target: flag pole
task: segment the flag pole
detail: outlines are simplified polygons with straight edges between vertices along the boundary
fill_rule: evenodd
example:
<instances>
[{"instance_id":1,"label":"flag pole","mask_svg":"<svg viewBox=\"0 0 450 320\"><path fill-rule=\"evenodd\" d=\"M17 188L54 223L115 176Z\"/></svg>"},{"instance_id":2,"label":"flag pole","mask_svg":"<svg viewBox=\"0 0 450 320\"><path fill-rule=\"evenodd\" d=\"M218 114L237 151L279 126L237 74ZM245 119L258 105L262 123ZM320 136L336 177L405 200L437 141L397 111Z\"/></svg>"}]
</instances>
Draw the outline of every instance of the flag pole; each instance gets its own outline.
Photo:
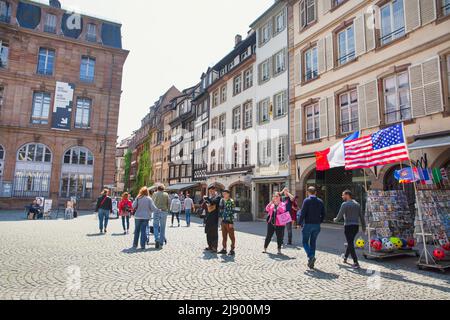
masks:
<instances>
[{"instance_id":1,"label":"flag pole","mask_svg":"<svg viewBox=\"0 0 450 320\"><path fill-rule=\"evenodd\" d=\"M426 264L429 264L429 255L427 247L426 238L423 221L423 215L421 207L419 204L418 190L416 182L414 181L413 183L414 187L416 202L417 210L418 212L419 224L421 231L424 253L423 251L422 255L425 254L425 260ZM404 123L402 123L403 136L405 140L405 143L407 147L408 156L411 169L413 170L413 166L407 143L406 138L404 127Z\"/></svg>"}]
</instances>

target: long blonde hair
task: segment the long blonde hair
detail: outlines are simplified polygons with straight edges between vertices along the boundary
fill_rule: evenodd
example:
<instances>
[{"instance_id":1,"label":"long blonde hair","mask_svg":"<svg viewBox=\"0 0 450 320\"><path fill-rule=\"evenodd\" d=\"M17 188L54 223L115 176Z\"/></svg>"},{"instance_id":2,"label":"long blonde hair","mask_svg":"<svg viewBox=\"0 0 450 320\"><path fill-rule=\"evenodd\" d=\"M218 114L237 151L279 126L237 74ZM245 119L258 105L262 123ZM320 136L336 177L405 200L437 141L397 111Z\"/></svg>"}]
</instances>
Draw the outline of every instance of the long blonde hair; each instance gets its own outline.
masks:
<instances>
[{"instance_id":1,"label":"long blonde hair","mask_svg":"<svg viewBox=\"0 0 450 320\"><path fill-rule=\"evenodd\" d=\"M139 192L138 197L139 198L147 196L147 197L149 196L149 192L147 187L142 187Z\"/></svg>"}]
</instances>

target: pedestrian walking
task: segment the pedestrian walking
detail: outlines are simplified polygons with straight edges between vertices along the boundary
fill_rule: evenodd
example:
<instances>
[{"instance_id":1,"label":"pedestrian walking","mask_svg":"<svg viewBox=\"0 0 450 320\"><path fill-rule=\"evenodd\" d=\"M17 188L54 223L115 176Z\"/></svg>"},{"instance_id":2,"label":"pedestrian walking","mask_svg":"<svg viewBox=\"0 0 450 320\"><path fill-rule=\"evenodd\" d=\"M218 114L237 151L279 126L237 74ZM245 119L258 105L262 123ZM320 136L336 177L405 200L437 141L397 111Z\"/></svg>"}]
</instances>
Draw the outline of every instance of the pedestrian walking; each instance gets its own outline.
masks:
<instances>
[{"instance_id":1,"label":"pedestrian walking","mask_svg":"<svg viewBox=\"0 0 450 320\"><path fill-rule=\"evenodd\" d=\"M316 247L317 239L321 231L321 224L323 223L325 216L325 207L323 201L317 197L317 192L315 187L310 187L308 190L308 197L303 203L299 220L299 224L302 228L303 238L303 246L308 258L308 266L310 269L314 269L316 261Z\"/></svg>"},{"instance_id":2,"label":"pedestrian walking","mask_svg":"<svg viewBox=\"0 0 450 320\"><path fill-rule=\"evenodd\" d=\"M133 207L132 203L129 198L129 195L126 191L122 196L122 198L118 206L119 212L119 216L120 216L122 220L122 224L124 232L124 234L129 234L130 218L131 212L133 208Z\"/></svg>"},{"instance_id":3,"label":"pedestrian walking","mask_svg":"<svg viewBox=\"0 0 450 320\"><path fill-rule=\"evenodd\" d=\"M156 249L162 249L165 243L167 244L166 234L166 230L167 216L170 209L170 205L171 205L169 196L167 192L165 192L165 186L161 184L157 188L157 192L154 193L153 198L155 205L161 210L157 213L154 213L153 217L153 221L155 241L155 245Z\"/></svg>"},{"instance_id":4,"label":"pedestrian walking","mask_svg":"<svg viewBox=\"0 0 450 320\"><path fill-rule=\"evenodd\" d=\"M98 215L99 223L99 227L100 233L101 235L104 231L105 235L107 233L107 229L109 218L109 216L112 211L112 200L109 196L109 191L108 189L104 189L101 195L97 200L95 211Z\"/></svg>"},{"instance_id":5,"label":"pedestrian walking","mask_svg":"<svg viewBox=\"0 0 450 320\"><path fill-rule=\"evenodd\" d=\"M276 234L278 249L278 254L280 255L282 254L281 250L283 245L284 233L286 226L285 224L280 224L279 219L276 218L286 212L286 207L284 201L282 203L281 194L277 192L273 196L272 200L266 207L266 212L268 213L267 220L267 233L264 246L264 253L267 253L267 249L269 245L272 240L274 234Z\"/></svg>"},{"instance_id":6,"label":"pedestrian walking","mask_svg":"<svg viewBox=\"0 0 450 320\"><path fill-rule=\"evenodd\" d=\"M344 258L344 263L347 264L349 256L351 256L354 262L352 266L355 269L361 269L358 260L355 248L355 238L359 232L360 222L362 227L363 232L366 232L365 218L362 212L360 204L353 199L353 193L349 190L345 190L342 195L342 198L344 202L341 207L337 217L334 220L334 222L338 222L344 219L345 236L347 241L347 247L346 252Z\"/></svg>"},{"instance_id":7,"label":"pedestrian walking","mask_svg":"<svg viewBox=\"0 0 450 320\"><path fill-rule=\"evenodd\" d=\"M296 220L296 215L298 210L297 197L291 194L287 188L285 188L282 192L282 200L285 204L286 208L286 212L289 212L291 216L292 221L286 225L286 228L288 236L288 245L292 245L293 243L293 228Z\"/></svg>"},{"instance_id":8,"label":"pedestrian walking","mask_svg":"<svg viewBox=\"0 0 450 320\"><path fill-rule=\"evenodd\" d=\"M205 231L207 238L208 247L204 249L213 253L217 253L218 243L219 214L221 198L218 194L215 185L209 185L208 190L209 196L205 196L204 201L206 205Z\"/></svg>"},{"instance_id":9,"label":"pedestrian walking","mask_svg":"<svg viewBox=\"0 0 450 320\"><path fill-rule=\"evenodd\" d=\"M187 194L183 204L186 218L186 221L187 227L190 227L191 221L191 215L193 211L195 211L194 201L192 199L189 194Z\"/></svg>"},{"instance_id":10,"label":"pedestrian walking","mask_svg":"<svg viewBox=\"0 0 450 320\"><path fill-rule=\"evenodd\" d=\"M147 227L152 216L152 213L156 214L161 211L155 206L154 200L149 196L149 191L147 187L143 187L139 192L139 194L132 205L135 211L134 217L135 219L135 227L133 245L134 250L138 247L139 237L140 239L140 245L142 250L144 250L147 242Z\"/></svg>"},{"instance_id":11,"label":"pedestrian walking","mask_svg":"<svg viewBox=\"0 0 450 320\"><path fill-rule=\"evenodd\" d=\"M178 223L178 227L180 227L180 214L182 207L180 199L179 201L179 197L176 193L173 199L172 199L170 207L171 217L171 227L175 226L174 225L174 220L175 216L176 216Z\"/></svg>"},{"instance_id":12,"label":"pedestrian walking","mask_svg":"<svg viewBox=\"0 0 450 320\"><path fill-rule=\"evenodd\" d=\"M229 237L231 241L231 249L229 253L230 257L235 255L235 245L236 245L234 224L235 204L234 200L230 198L230 191L226 189L223 193L223 198L220 204L220 217L222 221L221 226L223 242L222 241L223 249L218 254L227 254L227 242Z\"/></svg>"}]
</instances>

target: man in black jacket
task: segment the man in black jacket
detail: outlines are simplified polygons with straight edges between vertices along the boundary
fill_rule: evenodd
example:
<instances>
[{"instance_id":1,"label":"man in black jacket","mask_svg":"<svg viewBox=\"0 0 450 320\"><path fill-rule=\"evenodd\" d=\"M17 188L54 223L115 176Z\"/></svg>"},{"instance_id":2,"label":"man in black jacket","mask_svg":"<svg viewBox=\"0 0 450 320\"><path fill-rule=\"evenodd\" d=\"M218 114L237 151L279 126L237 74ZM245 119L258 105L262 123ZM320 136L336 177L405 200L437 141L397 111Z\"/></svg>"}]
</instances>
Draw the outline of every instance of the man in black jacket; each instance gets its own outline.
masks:
<instances>
[{"instance_id":1,"label":"man in black jacket","mask_svg":"<svg viewBox=\"0 0 450 320\"><path fill-rule=\"evenodd\" d=\"M208 190L209 196L203 198L205 203L206 203L207 209L206 211L205 232L207 236L207 240L208 246L204 251L209 251L213 253L217 253L218 243L219 214L220 208L221 198L218 194L214 184L209 186Z\"/></svg>"},{"instance_id":2,"label":"man in black jacket","mask_svg":"<svg viewBox=\"0 0 450 320\"><path fill-rule=\"evenodd\" d=\"M305 200L302 207L299 221L299 225L303 227L303 243L304 249L308 257L308 266L310 269L314 269L316 259L315 255L317 238L321 230L321 224L323 223L325 216L325 207L323 201L317 197L317 193L314 187L308 188L308 193L309 197Z\"/></svg>"},{"instance_id":3,"label":"man in black jacket","mask_svg":"<svg viewBox=\"0 0 450 320\"><path fill-rule=\"evenodd\" d=\"M107 233L107 228L109 219L109 215L112 211L112 200L109 196L109 191L108 189L104 189L101 195L97 200L97 202L95 212L98 212L100 234L101 233Z\"/></svg>"}]
</instances>

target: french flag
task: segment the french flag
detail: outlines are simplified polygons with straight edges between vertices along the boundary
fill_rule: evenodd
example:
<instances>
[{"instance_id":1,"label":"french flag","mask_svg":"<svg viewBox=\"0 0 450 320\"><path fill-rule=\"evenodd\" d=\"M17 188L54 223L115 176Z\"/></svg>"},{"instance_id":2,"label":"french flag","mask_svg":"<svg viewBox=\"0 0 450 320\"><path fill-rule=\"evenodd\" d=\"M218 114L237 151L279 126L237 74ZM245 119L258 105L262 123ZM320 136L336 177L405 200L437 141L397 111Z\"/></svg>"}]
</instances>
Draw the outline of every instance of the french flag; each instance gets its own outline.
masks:
<instances>
[{"instance_id":1,"label":"french flag","mask_svg":"<svg viewBox=\"0 0 450 320\"><path fill-rule=\"evenodd\" d=\"M360 138L360 133L359 130L330 148L323 151L315 152L316 160L316 171L326 171L332 168L341 167L345 167L345 151L344 142L349 141L355 140Z\"/></svg>"}]
</instances>

